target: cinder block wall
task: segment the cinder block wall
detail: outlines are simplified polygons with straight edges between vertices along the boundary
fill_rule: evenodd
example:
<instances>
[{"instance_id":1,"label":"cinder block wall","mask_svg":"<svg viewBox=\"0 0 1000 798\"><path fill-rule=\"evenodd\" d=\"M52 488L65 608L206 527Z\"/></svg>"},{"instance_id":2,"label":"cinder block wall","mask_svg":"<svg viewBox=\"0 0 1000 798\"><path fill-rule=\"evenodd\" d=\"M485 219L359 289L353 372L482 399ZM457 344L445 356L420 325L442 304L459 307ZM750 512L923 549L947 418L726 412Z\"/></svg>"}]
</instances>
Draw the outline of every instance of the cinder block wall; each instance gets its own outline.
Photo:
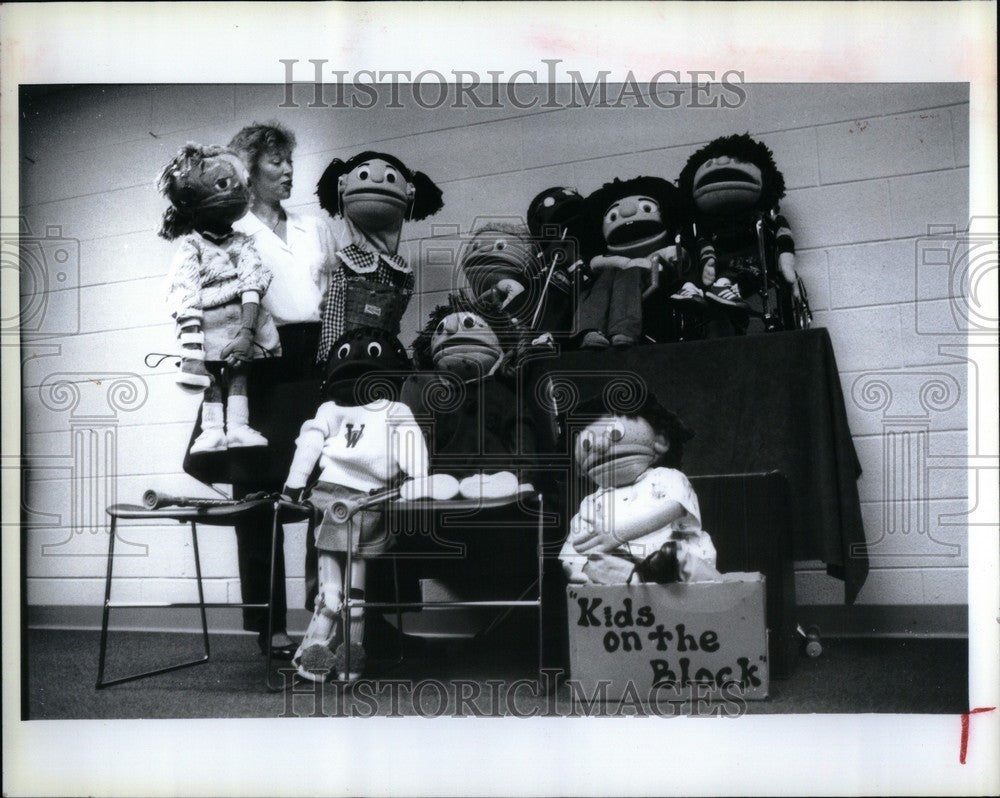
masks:
<instances>
[{"instance_id":1,"label":"cinder block wall","mask_svg":"<svg viewBox=\"0 0 1000 798\"><path fill-rule=\"evenodd\" d=\"M930 224L964 229L968 223L968 89L961 84L791 85L746 86L747 101L737 108L542 109L417 107L401 87L402 108L310 108L311 88L297 89L298 108L282 108L283 86L138 86L70 87L21 95L21 211L28 227L30 271L22 276L23 327L38 332L22 345L28 601L30 605L97 605L102 601L106 525L102 507L112 501L136 501L148 486L193 496L213 493L178 471L198 401L175 388L169 368L144 366L146 352L170 352L172 328L164 307L164 277L174 246L154 235L165 204L153 186L158 170L186 140L224 143L246 122L276 119L291 127L299 138L291 207L319 215L313 187L328 161L371 147L392 152L440 182L446 210L404 231L411 262L420 258L422 241L432 233L468 232L477 219L522 216L531 196L550 185L571 185L586 193L612 177L651 173L674 179L693 149L721 134L749 131L771 146L789 188L783 207L795 231L799 264L818 323L829 328L835 346L852 429L865 472L860 487L873 568L858 603L881 605L937 605L966 603L966 408L966 362L938 353L940 344L958 343L948 266L921 263L920 242ZM117 599L159 600L194 596L189 541L184 534L136 523L123 528ZM239 601L235 543L230 534L206 534L201 547L210 601ZM426 268L403 325L407 342L454 281L449 269ZM821 563L797 564L799 604L832 605L842 602L842 584L826 576ZM301 529L286 539L290 606L301 606L303 533Z\"/></svg>"}]
</instances>

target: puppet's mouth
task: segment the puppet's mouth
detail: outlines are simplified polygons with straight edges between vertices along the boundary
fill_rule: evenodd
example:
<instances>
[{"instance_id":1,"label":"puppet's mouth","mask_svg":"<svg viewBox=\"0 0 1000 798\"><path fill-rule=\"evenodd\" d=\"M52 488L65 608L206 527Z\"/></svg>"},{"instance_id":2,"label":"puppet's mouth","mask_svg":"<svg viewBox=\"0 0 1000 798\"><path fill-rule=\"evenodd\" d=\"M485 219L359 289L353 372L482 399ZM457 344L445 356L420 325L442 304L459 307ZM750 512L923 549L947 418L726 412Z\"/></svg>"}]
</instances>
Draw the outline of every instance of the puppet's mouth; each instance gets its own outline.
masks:
<instances>
[{"instance_id":1,"label":"puppet's mouth","mask_svg":"<svg viewBox=\"0 0 1000 798\"><path fill-rule=\"evenodd\" d=\"M656 239L666 234L662 222L650 219L640 219L633 221L625 222L619 225L609 232L606 241L609 246L634 245L647 242L651 243Z\"/></svg>"},{"instance_id":2,"label":"puppet's mouth","mask_svg":"<svg viewBox=\"0 0 1000 798\"><path fill-rule=\"evenodd\" d=\"M447 355L452 357L467 354L488 354L498 358L503 352L496 346L475 336L454 336L438 347L433 356L435 361Z\"/></svg>"},{"instance_id":3,"label":"puppet's mouth","mask_svg":"<svg viewBox=\"0 0 1000 798\"><path fill-rule=\"evenodd\" d=\"M584 470L590 472L595 469L604 469L634 462L638 460L650 461L657 455L652 448L639 444L630 444L628 445L618 445L609 451L588 455L584 462Z\"/></svg>"},{"instance_id":4,"label":"puppet's mouth","mask_svg":"<svg viewBox=\"0 0 1000 798\"><path fill-rule=\"evenodd\" d=\"M716 193L729 192L735 195L742 195L748 198L756 199L760 194L762 187L761 181L752 174L742 169L730 167L722 167L710 171L700 178L693 190L693 196L697 200Z\"/></svg>"},{"instance_id":5,"label":"puppet's mouth","mask_svg":"<svg viewBox=\"0 0 1000 798\"><path fill-rule=\"evenodd\" d=\"M392 190L366 186L366 187L354 189L344 193L345 200L349 199L354 200L363 200L385 202L392 204L398 207L405 208L407 203L406 198L397 191Z\"/></svg>"}]
</instances>

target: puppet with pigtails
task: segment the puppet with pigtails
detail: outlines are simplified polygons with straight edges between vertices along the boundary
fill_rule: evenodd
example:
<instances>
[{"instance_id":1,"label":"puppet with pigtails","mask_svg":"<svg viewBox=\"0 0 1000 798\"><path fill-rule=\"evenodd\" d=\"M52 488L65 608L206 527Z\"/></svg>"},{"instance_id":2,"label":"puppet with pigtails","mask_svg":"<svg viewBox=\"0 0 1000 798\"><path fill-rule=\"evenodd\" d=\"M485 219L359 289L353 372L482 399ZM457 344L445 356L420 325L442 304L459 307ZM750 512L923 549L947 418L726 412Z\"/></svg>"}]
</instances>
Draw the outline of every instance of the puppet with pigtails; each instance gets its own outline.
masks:
<instances>
[{"instance_id":1,"label":"puppet with pigtails","mask_svg":"<svg viewBox=\"0 0 1000 798\"><path fill-rule=\"evenodd\" d=\"M795 271L795 245L788 222L780 212L779 202L785 195L785 182L768 147L745 133L717 138L697 151L689 158L679 177L681 191L693 210L701 272L698 280L686 284L671 299L682 304L698 304L714 309L728 317L734 332L744 334L752 315L760 316L767 330L809 327L810 316L804 288ZM777 288L777 309L773 305L769 290Z\"/></svg>"},{"instance_id":2,"label":"puppet with pigtails","mask_svg":"<svg viewBox=\"0 0 1000 798\"><path fill-rule=\"evenodd\" d=\"M272 278L249 238L231 227L246 212L249 203L248 172L237 154L228 148L187 143L160 174L157 187L172 203L165 213L159 235L168 240L182 239L170 268L167 302L176 327L181 359L176 381L181 388L191 392L204 392L201 432L191 445L191 454L223 451L229 448L267 446L267 439L250 427L247 394L247 364L254 359L281 354L276 325L260 302Z\"/></svg>"},{"instance_id":3,"label":"puppet with pigtails","mask_svg":"<svg viewBox=\"0 0 1000 798\"><path fill-rule=\"evenodd\" d=\"M389 154L365 151L345 161L333 159L316 185L320 206L333 217L333 231L338 244L336 259L322 306L322 325L317 360L325 363L333 342L354 326L353 311L372 326L381 327L380 318L384 315L400 319L414 289L414 273L407 261L398 254L404 221L421 221L443 208L442 191L427 175L410 169L399 159Z\"/></svg>"}]
</instances>

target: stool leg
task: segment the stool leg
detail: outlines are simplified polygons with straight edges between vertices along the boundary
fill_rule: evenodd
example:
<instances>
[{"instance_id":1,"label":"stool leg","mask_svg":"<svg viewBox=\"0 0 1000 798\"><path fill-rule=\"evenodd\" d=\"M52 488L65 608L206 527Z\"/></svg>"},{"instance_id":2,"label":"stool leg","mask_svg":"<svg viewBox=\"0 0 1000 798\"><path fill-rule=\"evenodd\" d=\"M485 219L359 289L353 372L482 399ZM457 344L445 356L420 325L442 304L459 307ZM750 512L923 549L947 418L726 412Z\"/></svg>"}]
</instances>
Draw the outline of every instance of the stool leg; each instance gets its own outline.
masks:
<instances>
[{"instance_id":1,"label":"stool leg","mask_svg":"<svg viewBox=\"0 0 1000 798\"><path fill-rule=\"evenodd\" d=\"M110 606L110 598L112 578L114 549L116 533L116 518L112 516L110 529L106 576L105 595L102 616L102 622L99 655L99 662L96 689L101 689L106 686L103 679L105 668Z\"/></svg>"},{"instance_id":2,"label":"stool leg","mask_svg":"<svg viewBox=\"0 0 1000 798\"><path fill-rule=\"evenodd\" d=\"M537 493L538 509L537 534L537 555L538 571L537 575L538 587L538 602L537 609L538 631L538 669L539 689L543 688L543 671L544 667L543 654L544 647L543 642L543 589L544 567L544 507L542 493Z\"/></svg>"},{"instance_id":3,"label":"stool leg","mask_svg":"<svg viewBox=\"0 0 1000 798\"><path fill-rule=\"evenodd\" d=\"M348 538L345 567L343 578L342 623L344 638L345 663L344 668L345 676L349 677L351 670L351 604L350 589L353 582L353 559L352 552L353 548L354 516L348 520Z\"/></svg>"},{"instance_id":4,"label":"stool leg","mask_svg":"<svg viewBox=\"0 0 1000 798\"><path fill-rule=\"evenodd\" d=\"M208 661L210 657L209 637L201 568L196 523L191 521L192 542L195 562L200 612L202 627L202 635L204 651L204 660Z\"/></svg>"}]
</instances>

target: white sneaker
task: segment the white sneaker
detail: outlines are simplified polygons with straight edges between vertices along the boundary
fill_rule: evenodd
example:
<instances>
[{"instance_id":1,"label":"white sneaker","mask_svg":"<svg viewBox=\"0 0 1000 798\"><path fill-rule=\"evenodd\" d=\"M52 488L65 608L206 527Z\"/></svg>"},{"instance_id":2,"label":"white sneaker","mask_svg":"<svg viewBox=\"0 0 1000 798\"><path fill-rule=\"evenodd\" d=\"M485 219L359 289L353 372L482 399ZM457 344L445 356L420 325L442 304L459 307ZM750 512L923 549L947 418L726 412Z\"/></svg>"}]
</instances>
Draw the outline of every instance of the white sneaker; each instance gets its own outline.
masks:
<instances>
[{"instance_id":1,"label":"white sneaker","mask_svg":"<svg viewBox=\"0 0 1000 798\"><path fill-rule=\"evenodd\" d=\"M444 501L454 498L459 492L459 481L454 477L447 474L439 473L416 479L407 480L400 487L400 499L406 501L417 501L423 499L430 499L436 501Z\"/></svg>"},{"instance_id":2,"label":"white sneaker","mask_svg":"<svg viewBox=\"0 0 1000 798\"><path fill-rule=\"evenodd\" d=\"M257 431L246 425L229 427L226 438L229 448L244 447L267 446L268 442L266 438Z\"/></svg>"},{"instance_id":3,"label":"white sneaker","mask_svg":"<svg viewBox=\"0 0 1000 798\"><path fill-rule=\"evenodd\" d=\"M190 453L194 454L207 452L226 451L228 447L227 444L227 437L222 427L211 427L213 428L204 429L191 445Z\"/></svg>"},{"instance_id":4,"label":"white sneaker","mask_svg":"<svg viewBox=\"0 0 1000 798\"><path fill-rule=\"evenodd\" d=\"M472 499L495 499L513 497L518 491L519 483L517 477L511 472L504 471L491 474L475 474L462 480L459 485L460 494L463 498Z\"/></svg>"}]
</instances>

